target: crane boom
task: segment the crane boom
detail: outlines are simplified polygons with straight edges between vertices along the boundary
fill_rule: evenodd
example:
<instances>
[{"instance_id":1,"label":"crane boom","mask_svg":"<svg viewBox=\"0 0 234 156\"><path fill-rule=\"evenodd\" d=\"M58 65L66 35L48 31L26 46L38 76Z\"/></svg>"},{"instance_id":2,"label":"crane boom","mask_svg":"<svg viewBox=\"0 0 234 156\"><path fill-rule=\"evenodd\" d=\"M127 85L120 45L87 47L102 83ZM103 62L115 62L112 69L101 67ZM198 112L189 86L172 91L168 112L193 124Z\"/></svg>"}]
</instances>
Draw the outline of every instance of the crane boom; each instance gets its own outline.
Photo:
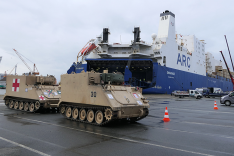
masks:
<instances>
[{"instance_id":1,"label":"crane boom","mask_svg":"<svg viewBox=\"0 0 234 156\"><path fill-rule=\"evenodd\" d=\"M227 69L231 79L233 86L233 91L234 89L234 80L232 75L228 67L227 63L223 54L221 50L220 52L221 54L225 63Z\"/></svg>"},{"instance_id":2,"label":"crane boom","mask_svg":"<svg viewBox=\"0 0 234 156\"><path fill-rule=\"evenodd\" d=\"M18 56L26 66L30 71L31 73L32 71L32 70L24 60L18 52L17 50L13 49Z\"/></svg>"},{"instance_id":3,"label":"crane boom","mask_svg":"<svg viewBox=\"0 0 234 156\"><path fill-rule=\"evenodd\" d=\"M227 40L226 35L225 36L224 34L227 45L230 57L233 69L234 72L234 68L232 59L231 55L228 44Z\"/></svg>"},{"instance_id":4,"label":"crane boom","mask_svg":"<svg viewBox=\"0 0 234 156\"><path fill-rule=\"evenodd\" d=\"M34 63L34 70L32 70L29 66L24 60L17 50L13 49L18 56L26 66L30 71L31 73L35 75L39 75L39 72L35 72L35 69L37 69L35 65ZM37 70L37 71L38 71L39 70Z\"/></svg>"},{"instance_id":5,"label":"crane boom","mask_svg":"<svg viewBox=\"0 0 234 156\"><path fill-rule=\"evenodd\" d=\"M9 76L11 74L14 69L15 69L15 74L16 76L16 72L17 64L16 64L13 69L9 72Z\"/></svg>"}]
</instances>

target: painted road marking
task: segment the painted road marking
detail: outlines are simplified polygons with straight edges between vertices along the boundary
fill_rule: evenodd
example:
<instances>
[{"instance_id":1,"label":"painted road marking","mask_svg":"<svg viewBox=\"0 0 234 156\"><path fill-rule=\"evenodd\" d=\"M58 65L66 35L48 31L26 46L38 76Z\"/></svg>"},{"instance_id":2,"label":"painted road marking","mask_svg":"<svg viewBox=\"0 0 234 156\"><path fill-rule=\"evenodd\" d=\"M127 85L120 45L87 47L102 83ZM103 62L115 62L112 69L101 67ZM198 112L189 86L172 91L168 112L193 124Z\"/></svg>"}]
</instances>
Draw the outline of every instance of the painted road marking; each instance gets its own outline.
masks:
<instances>
[{"instance_id":1,"label":"painted road marking","mask_svg":"<svg viewBox=\"0 0 234 156\"><path fill-rule=\"evenodd\" d=\"M37 150L31 148L23 145L10 140L6 139L2 137L0 137L0 139L10 143L21 147L36 153L41 155L44 156L51 156L49 155L44 153Z\"/></svg>"},{"instance_id":2,"label":"painted road marking","mask_svg":"<svg viewBox=\"0 0 234 156\"><path fill-rule=\"evenodd\" d=\"M29 119L25 118L18 117L16 116L12 116L20 119L28 120L31 121L45 124L50 125L51 125L64 128L72 130L74 130L87 133L103 136L115 139L122 140L126 141L131 142L147 145L156 146L154 147L159 147L167 149L179 151L189 153L201 155L208 156L213 156L213 155L202 153L191 151L181 149L177 148L169 147L157 144L150 143L138 141L130 139L129 139L118 137L113 136L99 133L88 131L77 129L73 128L60 125L50 123L42 121Z\"/></svg>"},{"instance_id":3,"label":"painted road marking","mask_svg":"<svg viewBox=\"0 0 234 156\"><path fill-rule=\"evenodd\" d=\"M183 130L170 129L166 128L162 128L154 127L157 129L161 129L171 131L185 133L195 134L202 135L211 136L218 137L216 136L230 139L234 139L234 137L231 137L223 135L213 134L205 133L191 132Z\"/></svg>"},{"instance_id":4,"label":"painted road marking","mask_svg":"<svg viewBox=\"0 0 234 156\"><path fill-rule=\"evenodd\" d=\"M204 123L192 122L183 121L182 123L194 124L207 125L216 126L221 127L225 127L234 128L234 126L232 126L220 125L214 124Z\"/></svg>"},{"instance_id":5,"label":"painted road marking","mask_svg":"<svg viewBox=\"0 0 234 156\"><path fill-rule=\"evenodd\" d=\"M49 142L39 139L32 137L28 136L26 137L37 141L38 141L48 144L53 145L51 146L56 146L60 148L66 148L64 146L60 146L56 144ZM11 132L11 133L25 137L25 135L17 132L12 131L8 129L5 129L0 127L0 129L7 132Z\"/></svg>"},{"instance_id":6,"label":"painted road marking","mask_svg":"<svg viewBox=\"0 0 234 156\"><path fill-rule=\"evenodd\" d=\"M168 109L172 109L183 110L193 111L206 112L216 113L220 113L233 114L233 112L229 112L215 111L207 111L201 110L187 109L182 109L170 107L168 107ZM165 107L156 107L159 108L165 109Z\"/></svg>"}]
</instances>

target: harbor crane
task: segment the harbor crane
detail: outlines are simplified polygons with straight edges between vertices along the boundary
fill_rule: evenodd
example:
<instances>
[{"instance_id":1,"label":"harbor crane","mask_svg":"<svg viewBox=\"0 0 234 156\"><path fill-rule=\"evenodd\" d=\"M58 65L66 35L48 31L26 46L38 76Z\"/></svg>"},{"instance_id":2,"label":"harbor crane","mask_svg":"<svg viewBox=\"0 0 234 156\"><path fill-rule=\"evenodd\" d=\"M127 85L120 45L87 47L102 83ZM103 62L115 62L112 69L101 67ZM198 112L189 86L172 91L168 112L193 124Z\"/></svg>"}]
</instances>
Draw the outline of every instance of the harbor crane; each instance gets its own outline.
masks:
<instances>
[{"instance_id":1,"label":"harbor crane","mask_svg":"<svg viewBox=\"0 0 234 156\"><path fill-rule=\"evenodd\" d=\"M34 62L33 70L32 70L22 57L21 55L17 50L13 49L18 56L26 66L33 75L39 75L38 69L37 68ZM31 62L32 62L32 61L31 60ZM37 72L36 73L36 71L37 71Z\"/></svg>"},{"instance_id":2,"label":"harbor crane","mask_svg":"<svg viewBox=\"0 0 234 156\"><path fill-rule=\"evenodd\" d=\"M224 61L229 74L233 85L233 92L234 90L234 79L232 74L231 73L229 68L228 67L227 63L223 54L222 51L220 51ZM224 35L226 42L229 53L232 66L233 68L233 72L234 70L234 68L232 59L229 47L227 40L226 35Z\"/></svg>"},{"instance_id":3,"label":"harbor crane","mask_svg":"<svg viewBox=\"0 0 234 156\"><path fill-rule=\"evenodd\" d=\"M18 62L14 67L9 73L8 75L10 75L15 68L15 75L17 75L16 70L17 70L17 66ZM2 77L6 77L7 76L7 72L5 70L5 75Z\"/></svg>"},{"instance_id":4,"label":"harbor crane","mask_svg":"<svg viewBox=\"0 0 234 156\"><path fill-rule=\"evenodd\" d=\"M15 69L15 76L17 74L16 71L17 68L17 64L16 64L13 69L9 72L9 76L11 74L14 69Z\"/></svg>"},{"instance_id":5,"label":"harbor crane","mask_svg":"<svg viewBox=\"0 0 234 156\"><path fill-rule=\"evenodd\" d=\"M231 79L233 86L233 92L234 90L234 80L232 75L228 67L227 63L223 54L221 50L220 52L221 54L225 63L227 69Z\"/></svg>"},{"instance_id":6,"label":"harbor crane","mask_svg":"<svg viewBox=\"0 0 234 156\"><path fill-rule=\"evenodd\" d=\"M231 55L228 44L227 40L226 35L224 35L225 37L225 41L226 39L227 46L229 53L232 65L233 69L234 72L234 67Z\"/></svg>"}]
</instances>

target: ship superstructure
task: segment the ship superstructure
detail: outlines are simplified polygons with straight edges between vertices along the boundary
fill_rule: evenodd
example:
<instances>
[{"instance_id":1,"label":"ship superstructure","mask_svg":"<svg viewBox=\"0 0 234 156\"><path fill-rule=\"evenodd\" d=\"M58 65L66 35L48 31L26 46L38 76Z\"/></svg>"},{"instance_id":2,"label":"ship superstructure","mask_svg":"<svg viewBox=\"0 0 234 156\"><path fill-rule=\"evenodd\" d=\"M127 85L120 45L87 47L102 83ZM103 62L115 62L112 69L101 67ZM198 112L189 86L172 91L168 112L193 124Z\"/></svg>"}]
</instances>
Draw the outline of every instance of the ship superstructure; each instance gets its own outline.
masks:
<instances>
[{"instance_id":1,"label":"ship superstructure","mask_svg":"<svg viewBox=\"0 0 234 156\"><path fill-rule=\"evenodd\" d=\"M139 27L135 27L133 33L134 33L134 37L130 44L124 44L116 43L110 44L108 40L110 32L108 28L103 28L103 36L98 36L96 40L92 40L87 46L83 48L79 55L81 59L74 63L68 71L68 73L79 72L83 69L87 71L94 70L100 72L107 69L111 72L122 72L125 76L125 82L134 86L138 86L144 88L143 92L148 93L169 93L176 89L181 90L193 89L203 87L221 87L224 91L232 89L231 84L227 77L223 77L223 73L220 73L223 68L223 64L214 59L211 53L205 53L205 44L204 40L199 40L193 35L183 35L175 33L175 15L171 12L166 10L166 11L160 14L158 34L152 34L152 43L147 43L141 40L140 35L141 32Z\"/></svg>"}]
</instances>

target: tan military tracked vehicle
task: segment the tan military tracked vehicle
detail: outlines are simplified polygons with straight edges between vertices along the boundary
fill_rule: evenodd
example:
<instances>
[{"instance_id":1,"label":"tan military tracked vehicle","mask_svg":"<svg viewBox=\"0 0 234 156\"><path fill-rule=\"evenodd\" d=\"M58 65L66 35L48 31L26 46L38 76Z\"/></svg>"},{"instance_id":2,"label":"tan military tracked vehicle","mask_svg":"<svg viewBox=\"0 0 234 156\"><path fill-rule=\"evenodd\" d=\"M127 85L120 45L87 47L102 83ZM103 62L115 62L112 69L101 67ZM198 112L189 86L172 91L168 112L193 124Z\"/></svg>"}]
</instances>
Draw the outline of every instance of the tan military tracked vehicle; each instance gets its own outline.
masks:
<instances>
[{"instance_id":1,"label":"tan military tracked vehicle","mask_svg":"<svg viewBox=\"0 0 234 156\"><path fill-rule=\"evenodd\" d=\"M57 79L53 76L46 76L24 75L20 76L16 75L8 75L6 78L6 93L4 97L5 103L5 104L8 108L18 110L30 112L35 112L41 108L54 108L58 107L59 98L61 97L61 91L60 91L58 86L55 86L56 80Z\"/></svg>"},{"instance_id":2,"label":"tan military tracked vehicle","mask_svg":"<svg viewBox=\"0 0 234 156\"><path fill-rule=\"evenodd\" d=\"M108 73L105 70L104 73L87 72L83 72L76 74L67 74L61 75L61 98L59 103L60 111L66 118L77 121L82 122L88 123L96 125L103 125L115 119L127 119L132 121L136 121L142 119L148 115L148 110L149 106L148 101L142 95L138 87L128 87L123 85L124 80L124 76L121 74L112 73Z\"/></svg>"}]
</instances>

